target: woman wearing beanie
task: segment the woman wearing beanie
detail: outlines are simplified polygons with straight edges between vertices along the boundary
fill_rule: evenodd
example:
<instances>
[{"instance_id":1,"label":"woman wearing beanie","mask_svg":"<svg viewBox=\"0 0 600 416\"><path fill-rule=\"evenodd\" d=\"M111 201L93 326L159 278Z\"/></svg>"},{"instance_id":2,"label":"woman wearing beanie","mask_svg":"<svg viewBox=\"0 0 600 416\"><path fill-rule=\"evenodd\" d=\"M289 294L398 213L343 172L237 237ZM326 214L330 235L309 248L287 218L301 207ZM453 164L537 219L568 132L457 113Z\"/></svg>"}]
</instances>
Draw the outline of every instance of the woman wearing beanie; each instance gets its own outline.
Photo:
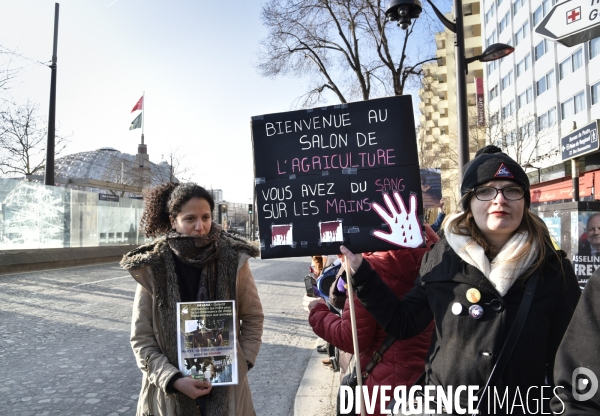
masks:
<instances>
[{"instance_id":1,"label":"woman wearing beanie","mask_svg":"<svg viewBox=\"0 0 600 416\"><path fill-rule=\"evenodd\" d=\"M210 194L203 188L193 183L177 184L167 183L150 190L145 195L145 209L140 223L147 237L157 237L154 242L140 247L125 255L121 263L131 274L138 283L134 301L131 331L131 343L137 363L144 375L136 415L173 416L255 416L247 373L254 363L260 348L264 316L254 280L247 261L258 254L257 248L238 238L224 232L220 226L212 221L214 202ZM182 376L178 369L176 302L236 300L236 317L239 322L237 338L238 386L212 386L209 381L202 381Z\"/></svg>"},{"instance_id":2,"label":"woman wearing beanie","mask_svg":"<svg viewBox=\"0 0 600 416\"><path fill-rule=\"evenodd\" d=\"M354 254L342 248L355 272L353 279L358 298L386 331L400 339L406 339L420 332L434 319L435 328L422 379L424 385L441 387L447 395L450 388L461 386L477 386L479 414L541 414L549 411L549 402L553 395L553 369L556 352L581 294L571 265L564 253L554 249L547 229L543 221L529 211L530 199L528 177L519 165L495 146L487 146L479 151L474 159L465 166L461 189L463 210L448 217L444 225L445 236L425 257L414 287L401 301L390 291L360 254ZM460 403L465 410L468 405L466 392L460 396Z\"/></svg>"}]
</instances>

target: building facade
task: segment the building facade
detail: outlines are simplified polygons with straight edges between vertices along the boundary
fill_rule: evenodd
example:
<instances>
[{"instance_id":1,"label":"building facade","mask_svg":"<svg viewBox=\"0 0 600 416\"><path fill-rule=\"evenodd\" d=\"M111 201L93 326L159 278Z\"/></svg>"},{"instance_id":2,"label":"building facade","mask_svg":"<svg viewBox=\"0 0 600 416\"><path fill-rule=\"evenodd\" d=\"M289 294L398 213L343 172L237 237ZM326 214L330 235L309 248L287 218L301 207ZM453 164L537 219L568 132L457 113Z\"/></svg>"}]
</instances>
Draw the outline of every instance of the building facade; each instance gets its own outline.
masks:
<instances>
[{"instance_id":1,"label":"building facade","mask_svg":"<svg viewBox=\"0 0 600 416\"><path fill-rule=\"evenodd\" d=\"M454 41L454 33L446 30L436 34L436 62L423 65L424 75L419 93L420 101L419 106L420 112L418 137L420 162L421 168L441 168L443 195L447 209L454 209L460 199L457 156L458 152L456 80ZM482 80L484 67L480 62L470 63L467 78L467 98L468 106L469 142L471 157L485 141L485 132L478 124L476 85L476 79ZM465 45L465 56L470 57L482 54L480 2L475 0L467 0L463 2ZM446 14L447 19L453 20L452 14Z\"/></svg>"},{"instance_id":2,"label":"building facade","mask_svg":"<svg viewBox=\"0 0 600 416\"><path fill-rule=\"evenodd\" d=\"M467 76L471 157L476 149L488 144L498 145L523 166L532 166L527 169L533 189L532 204L566 201L573 197L568 185L557 183L571 180L571 163L561 161L560 143L562 137L600 117L600 37L570 48L545 39L536 33L535 29L554 6L553 0L484 0L464 5L466 57L476 55L493 43L504 43L515 47L514 53L500 60L484 64L472 62ZM456 87L453 33L446 31L436 35L437 51L437 62L426 66L423 87L419 92L421 113L419 134L421 166L441 167L445 198L453 208L458 198L456 112ZM581 177L580 196L584 199L597 199L593 177L600 166L600 156L593 154L579 158L576 165ZM475 88L475 78L483 78L485 123L478 127ZM552 185L552 192L544 193L541 186Z\"/></svg>"},{"instance_id":3,"label":"building facade","mask_svg":"<svg viewBox=\"0 0 600 416\"><path fill-rule=\"evenodd\" d=\"M580 128L600 117L600 37L571 48L545 39L536 33L535 29L554 6L553 0L483 0L482 5L481 22L484 47L497 42L509 44L515 47L514 53L500 60L485 65L485 85L487 104L488 142L499 145L522 165L532 166L529 170L531 183L554 181L571 175L570 163L563 163L561 159L561 138L576 128ZM595 169L597 164L595 155L580 159L579 165L582 172Z\"/></svg>"}]
</instances>

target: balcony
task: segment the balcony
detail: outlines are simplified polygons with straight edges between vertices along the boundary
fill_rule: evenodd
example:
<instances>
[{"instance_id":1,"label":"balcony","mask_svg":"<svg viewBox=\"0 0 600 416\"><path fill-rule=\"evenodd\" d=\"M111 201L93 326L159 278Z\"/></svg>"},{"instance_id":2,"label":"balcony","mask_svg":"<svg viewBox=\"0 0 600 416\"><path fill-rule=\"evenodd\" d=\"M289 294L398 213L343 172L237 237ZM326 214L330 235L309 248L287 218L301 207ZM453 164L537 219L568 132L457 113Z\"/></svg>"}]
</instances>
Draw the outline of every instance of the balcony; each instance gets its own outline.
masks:
<instances>
[{"instance_id":1,"label":"balcony","mask_svg":"<svg viewBox=\"0 0 600 416\"><path fill-rule=\"evenodd\" d=\"M447 74L447 66L443 65L444 66L438 66L436 73L436 75L440 75Z\"/></svg>"},{"instance_id":2,"label":"balcony","mask_svg":"<svg viewBox=\"0 0 600 416\"><path fill-rule=\"evenodd\" d=\"M463 18L463 22L465 27L469 26L473 26L480 25L481 23L481 15L477 14L471 14L473 15L465 16Z\"/></svg>"},{"instance_id":3,"label":"balcony","mask_svg":"<svg viewBox=\"0 0 600 416\"><path fill-rule=\"evenodd\" d=\"M473 37L465 38L465 49L473 48L482 47L482 43L481 38L480 36L477 36Z\"/></svg>"}]
</instances>

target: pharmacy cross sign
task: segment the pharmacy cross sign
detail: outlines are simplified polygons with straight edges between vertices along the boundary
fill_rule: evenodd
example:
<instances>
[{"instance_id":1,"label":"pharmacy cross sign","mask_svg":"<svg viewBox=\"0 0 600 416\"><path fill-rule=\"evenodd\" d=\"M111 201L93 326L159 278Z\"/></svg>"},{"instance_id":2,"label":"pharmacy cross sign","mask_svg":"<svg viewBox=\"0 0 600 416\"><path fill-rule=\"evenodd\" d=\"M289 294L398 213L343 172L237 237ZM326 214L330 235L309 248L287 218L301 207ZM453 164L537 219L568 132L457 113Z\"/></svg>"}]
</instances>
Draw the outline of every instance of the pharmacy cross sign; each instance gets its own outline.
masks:
<instances>
[{"instance_id":1,"label":"pharmacy cross sign","mask_svg":"<svg viewBox=\"0 0 600 416\"><path fill-rule=\"evenodd\" d=\"M600 36L600 0L568 0L554 6L548 14L536 28L535 32L550 40L557 42L569 47L577 45L589 40Z\"/></svg>"},{"instance_id":2,"label":"pharmacy cross sign","mask_svg":"<svg viewBox=\"0 0 600 416\"><path fill-rule=\"evenodd\" d=\"M581 9L582 8L578 7L576 8L568 11L567 14L567 24L570 24L580 20L581 18Z\"/></svg>"}]
</instances>

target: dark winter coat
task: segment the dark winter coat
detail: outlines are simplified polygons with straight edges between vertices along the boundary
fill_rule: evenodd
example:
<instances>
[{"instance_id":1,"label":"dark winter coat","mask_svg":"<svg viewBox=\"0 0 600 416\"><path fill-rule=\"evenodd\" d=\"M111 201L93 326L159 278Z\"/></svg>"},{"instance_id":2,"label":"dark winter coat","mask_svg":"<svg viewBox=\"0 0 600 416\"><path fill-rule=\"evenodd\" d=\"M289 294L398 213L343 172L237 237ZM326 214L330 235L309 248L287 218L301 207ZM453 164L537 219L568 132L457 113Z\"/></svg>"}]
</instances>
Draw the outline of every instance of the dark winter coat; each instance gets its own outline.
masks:
<instances>
[{"instance_id":1,"label":"dark winter coat","mask_svg":"<svg viewBox=\"0 0 600 416\"><path fill-rule=\"evenodd\" d=\"M385 330L401 339L406 339L419 333L435 319L435 330L426 362L426 384L445 387L463 385L484 386L491 372L513 322L524 291L524 282L518 279L502 298L486 277L476 268L463 261L443 238L425 257L415 287L400 301L386 286L367 262L363 261L353 278L358 298ZM558 257L552 250L540 271L540 278L530 311L519 339L497 387L502 393L508 386L510 403L518 386L523 399L529 386L545 386L546 375L551 385L555 354L578 301L580 292L571 264L564 256ZM480 304L485 313L479 321L469 316L468 309L471 304L466 297L466 291L475 287L481 294ZM493 299L501 299L505 306L501 312L495 312L489 304ZM456 301L463 305L461 315L455 315L450 311ZM551 397L551 388L544 392L547 399ZM519 407L511 414L519 414ZM536 398L532 393L529 401ZM481 410L487 411L485 403ZM548 400L544 404L548 407Z\"/></svg>"},{"instance_id":2,"label":"dark winter coat","mask_svg":"<svg viewBox=\"0 0 600 416\"><path fill-rule=\"evenodd\" d=\"M597 391L589 398L581 397L590 392L590 388L586 387L582 390L576 390L576 394L580 395L577 399L587 399L579 401L574 398L573 374L576 369L584 367L585 371L591 370L598 381L600 381L600 268L590 278L557 353L556 362L554 371L556 384L560 386L558 398L554 398L552 402L552 410L558 414L573 416L600 415L600 386L596 383ZM577 379L582 379L587 374L583 373ZM591 387L592 382L587 385Z\"/></svg>"},{"instance_id":3,"label":"dark winter coat","mask_svg":"<svg viewBox=\"0 0 600 416\"><path fill-rule=\"evenodd\" d=\"M424 371L424 360L431 341L432 324L410 339L395 342L384 354L382 361L375 366L364 384L373 392L373 386L411 386ZM383 281L391 290L394 297L402 298L414 285L423 256L430 248L395 250L366 254L365 258L373 268L377 270ZM309 322L316 334L341 350L354 353L350 320L349 303L346 302L341 317L331 312L326 305L317 305L310 311ZM373 317L360 303L355 296L355 307L358 341L361 360L361 367L364 371L374 352L380 348L386 337L385 331L378 325ZM435 233L428 227L429 246L438 239ZM377 400L374 415L380 415L380 404Z\"/></svg>"}]
</instances>

